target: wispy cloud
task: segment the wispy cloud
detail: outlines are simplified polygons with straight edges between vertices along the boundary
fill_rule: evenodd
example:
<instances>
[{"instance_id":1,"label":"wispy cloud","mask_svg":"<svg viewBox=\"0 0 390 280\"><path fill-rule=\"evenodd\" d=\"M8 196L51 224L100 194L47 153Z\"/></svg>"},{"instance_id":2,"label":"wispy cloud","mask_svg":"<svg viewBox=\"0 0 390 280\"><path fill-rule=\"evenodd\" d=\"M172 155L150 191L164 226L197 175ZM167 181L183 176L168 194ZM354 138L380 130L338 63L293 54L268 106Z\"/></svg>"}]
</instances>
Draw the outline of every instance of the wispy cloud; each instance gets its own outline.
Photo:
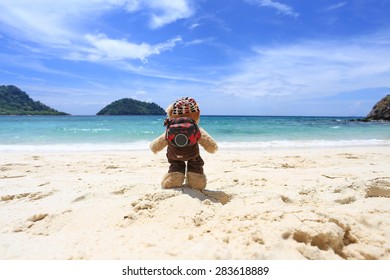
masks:
<instances>
[{"instance_id":1,"label":"wispy cloud","mask_svg":"<svg viewBox=\"0 0 390 280\"><path fill-rule=\"evenodd\" d=\"M151 28L158 28L165 25L176 21L180 19L187 18L193 15L194 11L195 11L193 6L189 0L150 0L146 1L138 0L125 0L116 2L124 2L125 7L128 12L136 12L142 10L147 10L150 17L150 21L149 23Z\"/></svg>"},{"instance_id":2,"label":"wispy cloud","mask_svg":"<svg viewBox=\"0 0 390 280\"><path fill-rule=\"evenodd\" d=\"M263 47L254 48L255 54L247 58L234 67L235 72L219 81L218 92L243 97L270 96L286 96L297 99L302 98L328 96L341 92L373 87L390 86L389 78L390 72L390 61L382 58L390 57L390 49L389 36L380 35L353 39L345 41L305 41L300 43L283 46Z\"/></svg>"},{"instance_id":3,"label":"wispy cloud","mask_svg":"<svg viewBox=\"0 0 390 280\"><path fill-rule=\"evenodd\" d=\"M244 0L247 2L253 5L257 5L263 7L270 7L276 9L279 13L290 16L294 17L298 17L299 15L298 13L293 10L293 8L287 5L276 1L270 0Z\"/></svg>"},{"instance_id":4,"label":"wispy cloud","mask_svg":"<svg viewBox=\"0 0 390 280\"><path fill-rule=\"evenodd\" d=\"M200 45L205 44L211 44L214 40L215 38L208 37L210 38L195 39L191 41L185 42L183 42L183 45L186 46Z\"/></svg>"},{"instance_id":5,"label":"wispy cloud","mask_svg":"<svg viewBox=\"0 0 390 280\"><path fill-rule=\"evenodd\" d=\"M13 0L13 1L0 1L0 31L21 42L29 42L35 45L38 52L50 54L69 59L86 59L97 62L101 60L140 59L145 62L150 55L156 55L174 47L181 38L174 38L162 43L152 44L145 42L133 42L123 39L113 39L104 34L92 35L95 31L87 29L91 17L97 19L105 13L115 9L121 9L127 13L131 13L142 10L149 16L149 23L151 28L158 28L182 18L190 17L194 11L189 0L151 0L147 1L129 0L79 0L57 1L46 0L34 1Z\"/></svg>"},{"instance_id":6,"label":"wispy cloud","mask_svg":"<svg viewBox=\"0 0 390 280\"><path fill-rule=\"evenodd\" d=\"M59 45L68 44L70 39L73 38L73 32L67 24L59 12L54 9L53 5L46 6L45 3L35 5L31 2L14 0L16 1L10 1L0 2L0 8L2 12L0 15L0 21L4 34L10 34L15 38L25 41L35 42L43 44Z\"/></svg>"},{"instance_id":7,"label":"wispy cloud","mask_svg":"<svg viewBox=\"0 0 390 280\"><path fill-rule=\"evenodd\" d=\"M330 11L339 9L345 6L346 4L347 6L347 2L339 2L341 3L337 3L330 6L326 8L325 7L325 11Z\"/></svg>"},{"instance_id":8,"label":"wispy cloud","mask_svg":"<svg viewBox=\"0 0 390 280\"><path fill-rule=\"evenodd\" d=\"M191 30L193 30L199 27L200 26L202 25L199 23L195 23L191 24L188 28Z\"/></svg>"},{"instance_id":9,"label":"wispy cloud","mask_svg":"<svg viewBox=\"0 0 390 280\"><path fill-rule=\"evenodd\" d=\"M174 0L176 1L168 0L150 0L145 2L153 11L151 15L151 19L150 23L152 28L158 28L165 25L180 19L187 18L194 14L194 9L190 6L188 1L182 0Z\"/></svg>"},{"instance_id":10,"label":"wispy cloud","mask_svg":"<svg viewBox=\"0 0 390 280\"><path fill-rule=\"evenodd\" d=\"M205 28L203 27L209 28L211 24L214 28L215 27L224 32L228 32L232 31L231 27L227 24L225 20L221 18L214 14L208 13L195 18L196 19L192 19L192 21L188 28L191 30L194 30L198 28Z\"/></svg>"},{"instance_id":11,"label":"wispy cloud","mask_svg":"<svg viewBox=\"0 0 390 280\"><path fill-rule=\"evenodd\" d=\"M73 52L67 59L76 60L101 61L133 60L138 59L145 63L150 55L156 55L173 48L177 43L182 41L180 37L176 37L165 42L154 45L151 45L147 43L135 44L123 39L119 40L110 39L106 35L102 34L93 35L88 34L84 37L89 43L91 47L78 52Z\"/></svg>"}]
</instances>

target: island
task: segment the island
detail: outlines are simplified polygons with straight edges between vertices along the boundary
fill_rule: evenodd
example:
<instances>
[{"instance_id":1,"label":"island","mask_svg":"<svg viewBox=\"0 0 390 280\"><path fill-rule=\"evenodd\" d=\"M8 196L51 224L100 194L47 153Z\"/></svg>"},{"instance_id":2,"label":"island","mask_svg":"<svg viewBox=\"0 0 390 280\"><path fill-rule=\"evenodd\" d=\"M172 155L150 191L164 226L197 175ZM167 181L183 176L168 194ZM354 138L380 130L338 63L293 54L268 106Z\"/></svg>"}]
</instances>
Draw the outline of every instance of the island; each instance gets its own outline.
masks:
<instances>
[{"instance_id":1,"label":"island","mask_svg":"<svg viewBox=\"0 0 390 280\"><path fill-rule=\"evenodd\" d=\"M379 101L377 102L369 113L364 120L367 121L390 121L390 95L387 95Z\"/></svg>"},{"instance_id":2,"label":"island","mask_svg":"<svg viewBox=\"0 0 390 280\"><path fill-rule=\"evenodd\" d=\"M17 87L12 85L0 85L0 115L70 115L56 110L47 106L39 101L35 101L27 94L23 91Z\"/></svg>"},{"instance_id":3,"label":"island","mask_svg":"<svg viewBox=\"0 0 390 280\"><path fill-rule=\"evenodd\" d=\"M131 98L124 98L113 102L102 109L96 115L164 115L165 111L158 105L154 103L145 102L136 100Z\"/></svg>"}]
</instances>

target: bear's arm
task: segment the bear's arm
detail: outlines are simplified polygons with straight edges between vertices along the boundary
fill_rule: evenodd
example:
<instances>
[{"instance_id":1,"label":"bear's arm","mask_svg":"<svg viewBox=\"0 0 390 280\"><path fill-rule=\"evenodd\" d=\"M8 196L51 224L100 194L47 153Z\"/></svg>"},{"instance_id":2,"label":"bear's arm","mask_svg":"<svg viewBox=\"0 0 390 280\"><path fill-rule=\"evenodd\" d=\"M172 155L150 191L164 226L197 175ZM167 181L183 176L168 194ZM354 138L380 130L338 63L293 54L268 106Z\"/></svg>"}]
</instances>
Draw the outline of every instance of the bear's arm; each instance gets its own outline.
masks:
<instances>
[{"instance_id":1,"label":"bear's arm","mask_svg":"<svg viewBox=\"0 0 390 280\"><path fill-rule=\"evenodd\" d=\"M156 154L157 153L164 149L168 144L165 138L165 131L163 134L154 140L150 143L150 148L152 151L152 152Z\"/></svg>"},{"instance_id":2,"label":"bear's arm","mask_svg":"<svg viewBox=\"0 0 390 280\"><path fill-rule=\"evenodd\" d=\"M214 153L218 150L218 146L215 140L202 128L200 128L201 136L201 137L198 142L206 151L210 153Z\"/></svg>"}]
</instances>

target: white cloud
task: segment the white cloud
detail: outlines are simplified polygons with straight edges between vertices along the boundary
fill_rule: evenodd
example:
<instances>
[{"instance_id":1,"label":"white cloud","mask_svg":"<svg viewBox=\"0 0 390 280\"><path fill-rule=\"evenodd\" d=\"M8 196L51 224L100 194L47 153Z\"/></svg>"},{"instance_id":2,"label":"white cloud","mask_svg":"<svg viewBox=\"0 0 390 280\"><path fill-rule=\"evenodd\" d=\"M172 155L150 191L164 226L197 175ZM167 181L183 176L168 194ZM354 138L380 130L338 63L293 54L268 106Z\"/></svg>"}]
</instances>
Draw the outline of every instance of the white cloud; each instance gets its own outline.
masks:
<instances>
[{"instance_id":1,"label":"white cloud","mask_svg":"<svg viewBox=\"0 0 390 280\"><path fill-rule=\"evenodd\" d=\"M339 2L341 3L337 3L330 6L325 9L325 11L330 11L339 9L345 6L346 4L347 6L347 2Z\"/></svg>"},{"instance_id":2,"label":"white cloud","mask_svg":"<svg viewBox=\"0 0 390 280\"><path fill-rule=\"evenodd\" d=\"M193 30L199 27L200 26L202 25L199 23L195 23L189 26L190 31L191 30Z\"/></svg>"},{"instance_id":3,"label":"white cloud","mask_svg":"<svg viewBox=\"0 0 390 280\"><path fill-rule=\"evenodd\" d=\"M145 5L147 2L147 6L153 10L150 23L152 28L158 28L162 26L183 18L187 18L193 15L194 11L192 7L189 5L188 1L182 0L152 0L148 1L145 1Z\"/></svg>"},{"instance_id":4,"label":"white cloud","mask_svg":"<svg viewBox=\"0 0 390 280\"><path fill-rule=\"evenodd\" d=\"M135 93L135 95L145 95L148 93L144 90L137 90Z\"/></svg>"},{"instance_id":5,"label":"white cloud","mask_svg":"<svg viewBox=\"0 0 390 280\"><path fill-rule=\"evenodd\" d=\"M151 28L159 28L167 24L177 21L177 20L187 18L193 15L194 9L191 4L192 0L123 0L125 7L128 12L136 12L142 10L146 10L150 17L149 22Z\"/></svg>"},{"instance_id":6,"label":"white cloud","mask_svg":"<svg viewBox=\"0 0 390 280\"><path fill-rule=\"evenodd\" d=\"M235 72L219 81L217 91L232 95L244 97L269 96L288 96L292 98L298 98L329 96L340 92L351 91L364 88L390 86L390 61L384 58L390 57L390 44L387 36L367 36L369 37L345 41L326 41L310 42L306 41L299 44L275 47L259 47L255 49L255 55L248 57L235 67Z\"/></svg>"},{"instance_id":7,"label":"white cloud","mask_svg":"<svg viewBox=\"0 0 390 280\"><path fill-rule=\"evenodd\" d=\"M141 11L149 15L151 27L157 28L180 19L191 16L193 12L188 0L73 0L62 1L42 0L31 1L26 0L2 0L0 4L0 31L21 42L29 42L29 46L35 46L35 52L70 59L97 61L139 59L145 62L150 55L156 55L173 48L181 39L175 38L162 43L152 45L146 42L130 42L124 39L118 40L110 38L103 34L92 35L96 30L89 30L87 26L91 18L97 18L114 9L121 9L129 13Z\"/></svg>"},{"instance_id":8,"label":"white cloud","mask_svg":"<svg viewBox=\"0 0 390 280\"><path fill-rule=\"evenodd\" d=\"M299 15L299 14L293 10L293 8L285 4L271 0L244 0L247 2L253 5L258 5L262 7L270 7L276 9L279 13L294 17L300 16Z\"/></svg>"},{"instance_id":9,"label":"white cloud","mask_svg":"<svg viewBox=\"0 0 390 280\"><path fill-rule=\"evenodd\" d=\"M73 22L76 16L80 16L79 21L89 17L87 15L99 13L119 8L131 13L143 10L149 17L151 27L157 28L184 18L192 16L195 10L191 0L69 0L63 1L41 0L1 0L0 7L2 12L0 15L0 21L21 30L20 25L29 26L37 31L44 31L54 27L65 27L64 23L68 24ZM43 23L52 23L47 26Z\"/></svg>"},{"instance_id":10,"label":"white cloud","mask_svg":"<svg viewBox=\"0 0 390 280\"><path fill-rule=\"evenodd\" d=\"M5 33L11 33L16 38L34 42L40 42L54 44L65 44L69 43L69 39L73 37L72 32L65 22L61 13L64 12L59 5L58 9L51 5L45 1L38 2L36 3L32 1L16 1L4 1L0 2L0 9L3 13L0 13L0 22Z\"/></svg>"},{"instance_id":11,"label":"white cloud","mask_svg":"<svg viewBox=\"0 0 390 280\"><path fill-rule=\"evenodd\" d=\"M81 53L75 54L74 58L83 60L84 59L93 61L108 60L117 60L138 59L146 63L148 56L159 54L164 51L172 49L176 44L176 43L181 41L180 36L163 43L152 45L146 43L136 44L123 40L116 40L108 38L106 35L102 34L94 35L89 34L84 36L93 48L88 49Z\"/></svg>"},{"instance_id":12,"label":"white cloud","mask_svg":"<svg viewBox=\"0 0 390 280\"><path fill-rule=\"evenodd\" d=\"M141 4L140 2L142 1L138 0L128 0L125 6L127 11L132 12L134 12L140 9L141 8Z\"/></svg>"},{"instance_id":13,"label":"white cloud","mask_svg":"<svg viewBox=\"0 0 390 280\"><path fill-rule=\"evenodd\" d=\"M185 42L183 42L184 47L185 46L189 46L205 44L209 44L213 42L215 38L211 38L211 37L209 38L195 39L191 41Z\"/></svg>"}]
</instances>

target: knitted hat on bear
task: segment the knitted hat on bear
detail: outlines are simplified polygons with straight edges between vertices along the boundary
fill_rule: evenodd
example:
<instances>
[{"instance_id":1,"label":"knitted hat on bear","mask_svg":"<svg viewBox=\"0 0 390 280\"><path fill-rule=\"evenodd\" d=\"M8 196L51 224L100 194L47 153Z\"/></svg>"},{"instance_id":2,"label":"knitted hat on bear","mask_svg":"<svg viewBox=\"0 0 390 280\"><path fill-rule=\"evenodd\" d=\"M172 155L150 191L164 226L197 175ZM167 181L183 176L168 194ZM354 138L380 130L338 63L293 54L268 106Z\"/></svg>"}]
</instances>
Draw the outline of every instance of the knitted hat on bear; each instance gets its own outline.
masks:
<instances>
[{"instance_id":1,"label":"knitted hat on bear","mask_svg":"<svg viewBox=\"0 0 390 280\"><path fill-rule=\"evenodd\" d=\"M183 98L176 100L174 104L173 105L173 114L176 115L180 115L188 113L196 112L200 112L199 108L196 102L193 98L189 97L183 97Z\"/></svg>"}]
</instances>

